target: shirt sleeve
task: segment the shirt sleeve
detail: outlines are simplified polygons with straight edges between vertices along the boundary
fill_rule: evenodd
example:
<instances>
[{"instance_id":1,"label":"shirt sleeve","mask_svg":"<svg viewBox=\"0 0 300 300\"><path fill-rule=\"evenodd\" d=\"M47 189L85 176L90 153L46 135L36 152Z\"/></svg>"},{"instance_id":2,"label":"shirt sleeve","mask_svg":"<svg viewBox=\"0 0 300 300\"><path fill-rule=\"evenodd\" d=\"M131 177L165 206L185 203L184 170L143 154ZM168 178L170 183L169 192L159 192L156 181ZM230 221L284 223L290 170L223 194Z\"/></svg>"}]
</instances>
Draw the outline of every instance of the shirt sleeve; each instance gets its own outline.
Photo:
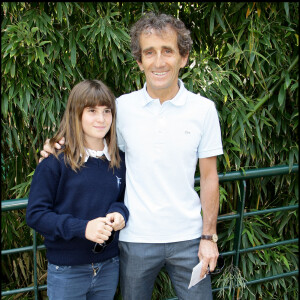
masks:
<instances>
[{"instance_id":1,"label":"shirt sleeve","mask_svg":"<svg viewBox=\"0 0 300 300\"><path fill-rule=\"evenodd\" d=\"M120 123L120 118L118 118L118 104L119 98L117 98L116 101L117 112L116 125L117 138L117 142L118 146L121 151L125 152L125 141L122 136L120 128L121 128Z\"/></svg>"},{"instance_id":2,"label":"shirt sleeve","mask_svg":"<svg viewBox=\"0 0 300 300\"><path fill-rule=\"evenodd\" d=\"M37 167L33 177L30 190L26 215L26 221L29 226L34 229L48 239L52 241L59 239L70 240L75 237L85 238L85 231L88 220L82 220L74 217L70 214L58 214L55 209L55 200L59 184L60 184L60 162L55 157L52 156L41 162Z\"/></svg>"},{"instance_id":3,"label":"shirt sleeve","mask_svg":"<svg viewBox=\"0 0 300 300\"><path fill-rule=\"evenodd\" d=\"M223 150L222 146L220 125L218 116L217 111L213 102L211 102L205 116L203 126L203 133L198 148L198 157L203 158L215 156L223 154Z\"/></svg>"}]
</instances>

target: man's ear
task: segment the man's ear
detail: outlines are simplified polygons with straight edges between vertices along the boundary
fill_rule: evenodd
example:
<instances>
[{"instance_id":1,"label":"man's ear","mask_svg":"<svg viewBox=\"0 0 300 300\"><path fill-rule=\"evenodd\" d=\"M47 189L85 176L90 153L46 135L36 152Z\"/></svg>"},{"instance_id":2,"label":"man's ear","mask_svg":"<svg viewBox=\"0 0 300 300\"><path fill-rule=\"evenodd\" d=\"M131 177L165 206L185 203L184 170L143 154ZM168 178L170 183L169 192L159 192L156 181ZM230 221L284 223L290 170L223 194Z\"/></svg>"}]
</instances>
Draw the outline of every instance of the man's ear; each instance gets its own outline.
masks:
<instances>
[{"instance_id":1,"label":"man's ear","mask_svg":"<svg viewBox=\"0 0 300 300\"><path fill-rule=\"evenodd\" d=\"M139 67L142 72L144 71L144 68L142 62L136 61Z\"/></svg>"},{"instance_id":2,"label":"man's ear","mask_svg":"<svg viewBox=\"0 0 300 300\"><path fill-rule=\"evenodd\" d=\"M189 54L187 54L187 55L181 58L182 59L181 68L184 68L186 65L188 61Z\"/></svg>"}]
</instances>

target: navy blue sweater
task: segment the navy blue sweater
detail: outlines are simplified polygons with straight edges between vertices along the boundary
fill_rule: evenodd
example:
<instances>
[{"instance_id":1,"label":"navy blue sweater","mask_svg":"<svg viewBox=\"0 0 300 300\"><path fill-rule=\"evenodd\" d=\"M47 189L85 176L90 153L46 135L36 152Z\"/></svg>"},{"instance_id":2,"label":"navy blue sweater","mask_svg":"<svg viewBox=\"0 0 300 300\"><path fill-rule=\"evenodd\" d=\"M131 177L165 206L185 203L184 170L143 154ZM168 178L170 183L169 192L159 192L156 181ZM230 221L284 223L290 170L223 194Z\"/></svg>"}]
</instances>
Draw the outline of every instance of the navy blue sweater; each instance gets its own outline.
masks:
<instances>
[{"instance_id":1,"label":"navy blue sweater","mask_svg":"<svg viewBox=\"0 0 300 300\"><path fill-rule=\"evenodd\" d=\"M77 173L64 163L64 156L62 153L57 160L52 154L49 158L43 160L36 168L32 181L26 215L26 220L28 225L44 236L47 250L47 258L50 263L60 265L76 265L100 262L113 257L119 254L118 247L118 240L119 232L116 232L114 240L102 253L98 254L93 253L94 242L90 241L85 238L85 232L88 221L100 217L105 217L107 213L118 212L122 215L127 223L129 213L124 204L125 178L125 156L123 152L119 152L122 160L120 168L109 169L109 163L105 158L104 160L90 157L82 168Z\"/></svg>"}]
</instances>

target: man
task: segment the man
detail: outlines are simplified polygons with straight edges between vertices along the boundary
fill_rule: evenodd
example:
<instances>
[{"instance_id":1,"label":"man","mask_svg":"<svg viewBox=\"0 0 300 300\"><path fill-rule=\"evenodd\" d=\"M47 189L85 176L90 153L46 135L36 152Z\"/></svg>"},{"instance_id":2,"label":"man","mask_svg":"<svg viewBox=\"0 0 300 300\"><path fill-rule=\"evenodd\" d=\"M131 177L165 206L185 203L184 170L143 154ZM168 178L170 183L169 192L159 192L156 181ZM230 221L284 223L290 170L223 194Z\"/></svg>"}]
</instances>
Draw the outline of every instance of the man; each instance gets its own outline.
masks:
<instances>
[{"instance_id":1,"label":"man","mask_svg":"<svg viewBox=\"0 0 300 300\"><path fill-rule=\"evenodd\" d=\"M124 300L150 299L155 279L161 268L165 266L179 299L212 299L211 283L209 274L199 283L188 289L193 267L202 261L201 279L206 275L208 269L214 271L218 255L216 227L219 204L218 178L216 164L216 156L223 154L219 122L214 103L210 100L192 93L185 89L182 81L178 78L179 70L186 65L192 43L189 32L181 21L165 14L157 15L150 13L143 16L131 29L131 45L132 51L141 71L145 73L146 83L143 89L122 96L117 99L117 126L119 148L124 151L127 169L125 203L130 213L130 217L125 228L120 233L120 270L122 295ZM200 199L194 189L194 176L198 158L200 171ZM44 145L44 150L50 150ZM41 155L46 156L43 150Z\"/></svg>"}]
</instances>

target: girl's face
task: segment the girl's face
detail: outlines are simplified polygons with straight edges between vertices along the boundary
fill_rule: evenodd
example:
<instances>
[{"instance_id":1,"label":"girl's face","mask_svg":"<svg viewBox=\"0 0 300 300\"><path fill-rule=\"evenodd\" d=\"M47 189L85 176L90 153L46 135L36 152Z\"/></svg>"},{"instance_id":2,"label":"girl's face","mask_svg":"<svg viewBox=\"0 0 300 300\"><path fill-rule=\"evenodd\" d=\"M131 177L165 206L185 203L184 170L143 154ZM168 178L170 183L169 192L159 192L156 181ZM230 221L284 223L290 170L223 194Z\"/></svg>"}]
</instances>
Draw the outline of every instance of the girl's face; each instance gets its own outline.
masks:
<instances>
[{"instance_id":1,"label":"girl's face","mask_svg":"<svg viewBox=\"0 0 300 300\"><path fill-rule=\"evenodd\" d=\"M84 135L85 141L85 146L90 149L99 151L103 149L104 145L103 140L110 128L112 123L112 113L111 109L105 106L98 106L94 107L85 107L83 111L82 118L82 127Z\"/></svg>"}]
</instances>

